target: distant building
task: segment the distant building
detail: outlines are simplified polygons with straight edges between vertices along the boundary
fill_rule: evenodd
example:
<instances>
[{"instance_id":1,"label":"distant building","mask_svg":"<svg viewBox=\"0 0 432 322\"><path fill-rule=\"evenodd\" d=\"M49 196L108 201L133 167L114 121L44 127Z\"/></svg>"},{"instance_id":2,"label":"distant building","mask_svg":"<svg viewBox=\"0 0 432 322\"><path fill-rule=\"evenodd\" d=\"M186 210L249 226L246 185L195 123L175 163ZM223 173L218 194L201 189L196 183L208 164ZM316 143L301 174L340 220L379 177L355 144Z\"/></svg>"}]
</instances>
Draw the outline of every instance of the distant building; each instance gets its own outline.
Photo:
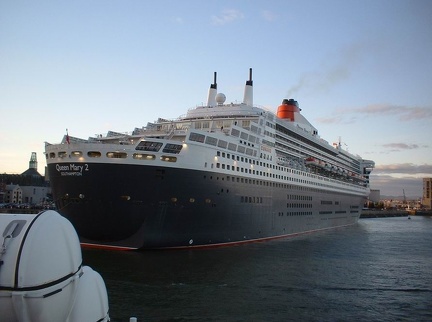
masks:
<instances>
[{"instance_id":1,"label":"distant building","mask_svg":"<svg viewBox=\"0 0 432 322\"><path fill-rule=\"evenodd\" d=\"M19 185L9 184L11 185L6 185L6 188L4 192L3 198L3 202L5 203L9 203L18 204L22 203L22 190L20 186Z\"/></svg>"},{"instance_id":2,"label":"distant building","mask_svg":"<svg viewBox=\"0 0 432 322\"><path fill-rule=\"evenodd\" d=\"M37 157L35 152L32 152L29 164L29 169L24 172L20 175L14 174L0 174L0 202L7 203L17 203L40 204L46 201L51 192L48 182L45 179L37 170Z\"/></svg>"},{"instance_id":3,"label":"distant building","mask_svg":"<svg viewBox=\"0 0 432 322\"><path fill-rule=\"evenodd\" d=\"M422 204L425 208L432 209L432 178L423 178L423 193Z\"/></svg>"},{"instance_id":4,"label":"distant building","mask_svg":"<svg viewBox=\"0 0 432 322\"><path fill-rule=\"evenodd\" d=\"M378 203L380 200L380 190L372 189L370 191L369 197L369 201L374 203Z\"/></svg>"}]
</instances>

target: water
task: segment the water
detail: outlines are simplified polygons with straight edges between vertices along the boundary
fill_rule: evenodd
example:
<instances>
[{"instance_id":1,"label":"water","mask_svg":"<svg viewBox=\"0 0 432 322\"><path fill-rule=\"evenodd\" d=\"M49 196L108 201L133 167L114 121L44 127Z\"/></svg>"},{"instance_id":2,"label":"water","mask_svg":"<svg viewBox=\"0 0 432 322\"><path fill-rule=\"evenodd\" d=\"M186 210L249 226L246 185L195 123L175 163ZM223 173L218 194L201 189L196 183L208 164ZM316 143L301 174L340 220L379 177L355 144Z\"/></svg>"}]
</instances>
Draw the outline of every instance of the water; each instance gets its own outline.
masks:
<instances>
[{"instance_id":1,"label":"water","mask_svg":"<svg viewBox=\"0 0 432 322\"><path fill-rule=\"evenodd\" d=\"M134 316L140 321L353 321L432 321L432 218L412 216L410 221L406 217L374 219L361 219L357 225L270 242L203 250L125 252L83 250L84 263L100 273L104 279L108 290L111 321L129 321L129 317Z\"/></svg>"}]
</instances>

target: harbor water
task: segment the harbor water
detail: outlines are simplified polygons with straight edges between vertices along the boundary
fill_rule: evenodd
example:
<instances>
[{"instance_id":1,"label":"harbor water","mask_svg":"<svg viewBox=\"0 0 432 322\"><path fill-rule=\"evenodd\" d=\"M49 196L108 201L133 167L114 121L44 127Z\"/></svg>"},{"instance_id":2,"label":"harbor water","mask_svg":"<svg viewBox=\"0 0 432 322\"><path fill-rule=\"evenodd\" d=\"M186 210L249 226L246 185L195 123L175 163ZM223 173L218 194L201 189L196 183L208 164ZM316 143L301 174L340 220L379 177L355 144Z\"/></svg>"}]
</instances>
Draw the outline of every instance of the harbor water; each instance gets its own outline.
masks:
<instances>
[{"instance_id":1,"label":"harbor water","mask_svg":"<svg viewBox=\"0 0 432 322\"><path fill-rule=\"evenodd\" d=\"M361 321L432 321L432 217L412 216L408 217L362 219L356 225L273 241L223 248L165 251L123 252L88 249L83 250L84 265L88 265L101 274L108 289L111 322L129 321L129 317L137 317L139 321Z\"/></svg>"}]
</instances>

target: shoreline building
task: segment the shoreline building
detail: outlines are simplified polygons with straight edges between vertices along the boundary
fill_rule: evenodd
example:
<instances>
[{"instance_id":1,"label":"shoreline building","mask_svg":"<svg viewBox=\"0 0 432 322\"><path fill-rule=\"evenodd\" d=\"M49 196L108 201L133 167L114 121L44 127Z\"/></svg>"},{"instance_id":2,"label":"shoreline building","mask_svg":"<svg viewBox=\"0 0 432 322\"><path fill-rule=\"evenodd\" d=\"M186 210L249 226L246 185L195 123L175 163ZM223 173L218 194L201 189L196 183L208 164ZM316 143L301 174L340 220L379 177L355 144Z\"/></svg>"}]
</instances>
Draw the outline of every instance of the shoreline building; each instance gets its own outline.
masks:
<instances>
[{"instance_id":1,"label":"shoreline building","mask_svg":"<svg viewBox=\"0 0 432 322\"><path fill-rule=\"evenodd\" d=\"M49 184L45 179L37 170L38 165L36 152L32 152L28 169L19 175L15 174L0 174L0 202L5 203L9 203L37 205L46 202L51 190Z\"/></svg>"},{"instance_id":2,"label":"shoreline building","mask_svg":"<svg viewBox=\"0 0 432 322\"><path fill-rule=\"evenodd\" d=\"M432 209L432 178L423 178L423 193L422 204L425 208Z\"/></svg>"},{"instance_id":3,"label":"shoreline building","mask_svg":"<svg viewBox=\"0 0 432 322\"><path fill-rule=\"evenodd\" d=\"M18 204L22 203L22 198L23 192L20 186L18 185L12 184L8 184L10 185L5 185L4 189L3 194L2 202L7 203Z\"/></svg>"}]
</instances>

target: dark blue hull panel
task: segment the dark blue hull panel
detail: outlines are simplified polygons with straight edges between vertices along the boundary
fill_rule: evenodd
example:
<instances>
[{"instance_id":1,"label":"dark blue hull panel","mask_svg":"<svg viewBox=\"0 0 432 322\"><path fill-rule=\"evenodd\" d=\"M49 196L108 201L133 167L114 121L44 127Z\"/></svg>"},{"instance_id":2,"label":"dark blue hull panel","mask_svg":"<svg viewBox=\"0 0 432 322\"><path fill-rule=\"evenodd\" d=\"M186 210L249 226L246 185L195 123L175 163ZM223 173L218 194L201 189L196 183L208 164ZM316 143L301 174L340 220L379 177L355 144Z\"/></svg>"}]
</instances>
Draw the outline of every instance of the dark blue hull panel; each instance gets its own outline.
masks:
<instances>
[{"instance_id":1,"label":"dark blue hull panel","mask_svg":"<svg viewBox=\"0 0 432 322\"><path fill-rule=\"evenodd\" d=\"M145 248L160 248L206 246L270 238L352 224L358 221L363 198L352 194L334 193L314 188L231 175L183 169L115 164L90 164L88 168L81 171L70 173L61 170L62 163L47 165L53 194L59 212L71 221L78 233L82 242L91 244L118 247Z\"/></svg>"}]
</instances>

